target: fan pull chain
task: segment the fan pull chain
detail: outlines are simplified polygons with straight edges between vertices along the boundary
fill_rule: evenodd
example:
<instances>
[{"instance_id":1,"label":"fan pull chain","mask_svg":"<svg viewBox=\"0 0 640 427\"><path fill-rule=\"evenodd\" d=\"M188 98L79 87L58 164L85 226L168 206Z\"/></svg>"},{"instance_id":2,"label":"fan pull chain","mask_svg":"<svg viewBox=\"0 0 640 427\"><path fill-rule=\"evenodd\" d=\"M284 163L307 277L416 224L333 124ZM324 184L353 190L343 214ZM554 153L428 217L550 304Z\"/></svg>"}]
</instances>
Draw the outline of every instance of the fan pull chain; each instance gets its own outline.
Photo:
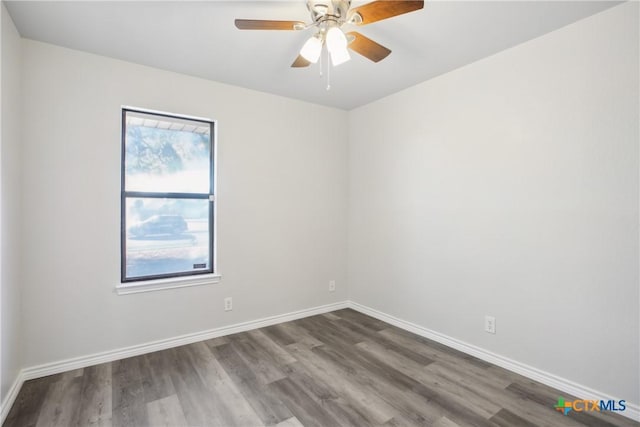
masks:
<instances>
[{"instance_id":1,"label":"fan pull chain","mask_svg":"<svg viewBox=\"0 0 640 427\"><path fill-rule=\"evenodd\" d=\"M322 50L321 53L319 57L319 75L321 79L323 76L323 72L322 68L323 64L323 59Z\"/></svg>"},{"instance_id":2,"label":"fan pull chain","mask_svg":"<svg viewBox=\"0 0 640 427\"><path fill-rule=\"evenodd\" d=\"M330 82L330 72L331 66L329 58L327 58L327 83L326 90L329 91L331 87Z\"/></svg>"}]
</instances>

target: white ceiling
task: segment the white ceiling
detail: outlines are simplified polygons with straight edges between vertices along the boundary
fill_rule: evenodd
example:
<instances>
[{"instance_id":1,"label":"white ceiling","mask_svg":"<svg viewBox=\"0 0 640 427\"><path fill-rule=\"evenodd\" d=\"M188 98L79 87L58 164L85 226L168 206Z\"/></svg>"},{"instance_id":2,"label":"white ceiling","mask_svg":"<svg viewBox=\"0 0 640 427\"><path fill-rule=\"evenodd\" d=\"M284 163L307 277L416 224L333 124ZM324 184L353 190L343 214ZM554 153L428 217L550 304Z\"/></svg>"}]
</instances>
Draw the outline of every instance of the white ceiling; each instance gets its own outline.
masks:
<instances>
[{"instance_id":1,"label":"white ceiling","mask_svg":"<svg viewBox=\"0 0 640 427\"><path fill-rule=\"evenodd\" d=\"M367 103L564 26L617 4L610 1L427 1L422 10L357 28L359 32L393 50L390 56L376 64L354 53L351 61L331 69L331 89L326 91L326 78L320 78L318 65L294 70L289 66L312 31L240 31L234 27L234 18L310 21L305 1L237 1L142 1L70 2L48 1L5 1L7 7L19 31L23 37L234 85L348 110ZM352 6L368 3L354 0Z\"/></svg>"}]
</instances>

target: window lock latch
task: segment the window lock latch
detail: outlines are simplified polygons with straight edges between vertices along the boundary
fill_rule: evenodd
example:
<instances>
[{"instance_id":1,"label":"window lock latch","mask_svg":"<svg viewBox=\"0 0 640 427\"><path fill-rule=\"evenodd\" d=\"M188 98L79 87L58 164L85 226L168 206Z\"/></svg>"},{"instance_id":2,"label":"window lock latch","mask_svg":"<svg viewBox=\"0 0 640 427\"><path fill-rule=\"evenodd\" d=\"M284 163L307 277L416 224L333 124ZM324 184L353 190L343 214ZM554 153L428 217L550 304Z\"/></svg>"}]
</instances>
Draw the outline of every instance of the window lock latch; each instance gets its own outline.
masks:
<instances>
[{"instance_id":1,"label":"window lock latch","mask_svg":"<svg viewBox=\"0 0 640 427\"><path fill-rule=\"evenodd\" d=\"M215 202L215 195L209 195L209 201L211 202Z\"/></svg>"}]
</instances>

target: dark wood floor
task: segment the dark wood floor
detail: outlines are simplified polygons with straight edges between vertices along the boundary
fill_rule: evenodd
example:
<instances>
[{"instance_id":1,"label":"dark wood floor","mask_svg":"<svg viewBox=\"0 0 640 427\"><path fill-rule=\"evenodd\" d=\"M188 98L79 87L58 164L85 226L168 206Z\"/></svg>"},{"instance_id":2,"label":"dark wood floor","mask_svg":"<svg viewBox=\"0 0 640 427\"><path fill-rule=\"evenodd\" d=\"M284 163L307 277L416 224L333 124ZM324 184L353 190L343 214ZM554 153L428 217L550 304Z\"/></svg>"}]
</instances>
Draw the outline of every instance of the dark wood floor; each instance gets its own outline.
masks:
<instances>
[{"instance_id":1,"label":"dark wood floor","mask_svg":"<svg viewBox=\"0 0 640 427\"><path fill-rule=\"evenodd\" d=\"M558 391L354 311L347 309L282 324L29 381L24 385L3 426L263 426L405 426L422 425L438 427L465 426L630 426L639 424L612 413L571 413L566 417L552 408L559 397L572 398Z\"/></svg>"}]
</instances>

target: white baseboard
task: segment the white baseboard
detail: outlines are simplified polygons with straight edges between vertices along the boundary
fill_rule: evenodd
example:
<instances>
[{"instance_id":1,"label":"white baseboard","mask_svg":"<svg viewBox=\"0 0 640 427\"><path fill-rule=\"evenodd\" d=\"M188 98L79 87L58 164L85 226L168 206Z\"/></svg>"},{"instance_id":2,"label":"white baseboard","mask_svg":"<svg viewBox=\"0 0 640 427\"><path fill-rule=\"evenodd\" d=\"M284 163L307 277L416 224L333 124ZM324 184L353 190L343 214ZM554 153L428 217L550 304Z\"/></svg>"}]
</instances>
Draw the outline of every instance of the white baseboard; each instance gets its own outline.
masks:
<instances>
[{"instance_id":1,"label":"white baseboard","mask_svg":"<svg viewBox=\"0 0 640 427\"><path fill-rule=\"evenodd\" d=\"M349 307L355 310L400 328L437 342L526 377L576 397L597 400L619 400L619 398L610 396L580 384L505 357L415 324L387 314L355 302L349 300ZM625 411L618 414L640 422L640 406L627 402Z\"/></svg>"},{"instance_id":2,"label":"white baseboard","mask_svg":"<svg viewBox=\"0 0 640 427\"><path fill-rule=\"evenodd\" d=\"M340 302L273 316L208 330L123 348L53 362L26 368L21 370L9 393L2 403L0 425L3 423L24 381L104 363L197 342L223 336L251 330L298 319L341 309L348 307L348 301Z\"/></svg>"},{"instance_id":3,"label":"white baseboard","mask_svg":"<svg viewBox=\"0 0 640 427\"><path fill-rule=\"evenodd\" d=\"M25 380L32 379L117 360L184 345L268 326L328 312L348 307L348 301L340 302L269 317L184 335L142 344L114 350L44 364L28 368L23 370Z\"/></svg>"},{"instance_id":4,"label":"white baseboard","mask_svg":"<svg viewBox=\"0 0 640 427\"><path fill-rule=\"evenodd\" d=\"M1 403L0 412L0 425L3 424L10 410L13 405L20 390L25 380L23 375L23 371L20 371L5 397Z\"/></svg>"},{"instance_id":5,"label":"white baseboard","mask_svg":"<svg viewBox=\"0 0 640 427\"><path fill-rule=\"evenodd\" d=\"M250 330L346 308L350 308L408 331L440 343L554 388L573 396L590 399L603 400L618 399L582 385L505 357L415 324L395 317L352 301L344 301L255 320L133 346L39 365L21 370L1 405L0 425L3 423L21 388L24 381L130 357ZM634 420L640 420L640 406L627 403L627 410L619 414Z\"/></svg>"}]
</instances>

